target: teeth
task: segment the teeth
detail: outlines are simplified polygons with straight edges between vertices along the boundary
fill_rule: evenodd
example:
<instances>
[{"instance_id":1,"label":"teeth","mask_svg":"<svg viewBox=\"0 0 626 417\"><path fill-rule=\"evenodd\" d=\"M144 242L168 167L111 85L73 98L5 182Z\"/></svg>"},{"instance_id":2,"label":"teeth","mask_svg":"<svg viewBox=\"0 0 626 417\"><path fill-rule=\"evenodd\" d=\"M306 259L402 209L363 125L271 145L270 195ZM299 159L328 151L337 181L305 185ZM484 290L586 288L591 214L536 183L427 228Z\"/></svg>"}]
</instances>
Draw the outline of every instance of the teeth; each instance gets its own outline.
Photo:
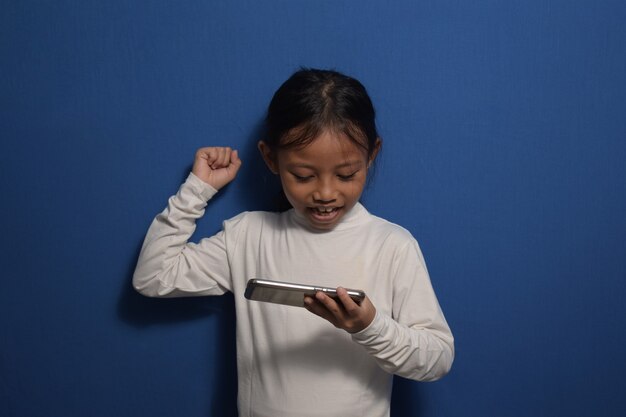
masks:
<instances>
[{"instance_id":1,"label":"teeth","mask_svg":"<svg viewBox=\"0 0 626 417\"><path fill-rule=\"evenodd\" d=\"M334 210L333 208L329 208L319 207L316 209L320 212L324 213L328 213Z\"/></svg>"}]
</instances>

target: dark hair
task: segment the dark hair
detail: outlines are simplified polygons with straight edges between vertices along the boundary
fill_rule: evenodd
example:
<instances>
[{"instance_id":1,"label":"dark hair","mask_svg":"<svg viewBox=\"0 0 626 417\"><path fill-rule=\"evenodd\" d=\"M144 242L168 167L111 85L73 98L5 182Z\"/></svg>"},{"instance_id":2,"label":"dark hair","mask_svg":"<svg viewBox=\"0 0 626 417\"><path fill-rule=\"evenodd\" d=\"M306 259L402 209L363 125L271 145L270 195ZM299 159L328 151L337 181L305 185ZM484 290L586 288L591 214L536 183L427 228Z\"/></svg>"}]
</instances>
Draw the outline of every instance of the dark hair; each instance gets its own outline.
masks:
<instances>
[{"instance_id":1,"label":"dark hair","mask_svg":"<svg viewBox=\"0 0 626 417\"><path fill-rule=\"evenodd\" d=\"M375 122L375 111L371 100L365 88L358 80L332 70L326 70L302 68L285 81L275 93L269 105L266 118L266 134L264 141L272 151L294 147L305 147L327 129L343 134L367 151L368 159L373 155L379 137Z\"/></svg>"}]
</instances>

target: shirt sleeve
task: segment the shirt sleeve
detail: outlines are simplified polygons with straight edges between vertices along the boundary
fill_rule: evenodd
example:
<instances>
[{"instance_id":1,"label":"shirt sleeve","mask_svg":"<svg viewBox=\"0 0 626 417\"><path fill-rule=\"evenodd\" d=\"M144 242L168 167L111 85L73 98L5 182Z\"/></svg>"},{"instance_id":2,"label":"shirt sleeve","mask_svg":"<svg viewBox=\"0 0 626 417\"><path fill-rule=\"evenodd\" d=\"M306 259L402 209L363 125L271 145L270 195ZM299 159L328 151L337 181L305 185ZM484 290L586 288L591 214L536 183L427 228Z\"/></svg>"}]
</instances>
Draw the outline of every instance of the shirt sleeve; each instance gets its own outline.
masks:
<instances>
[{"instance_id":1,"label":"shirt sleeve","mask_svg":"<svg viewBox=\"0 0 626 417\"><path fill-rule=\"evenodd\" d=\"M191 173L176 195L169 198L167 208L153 220L144 241L133 277L133 287L143 295L151 297L177 297L211 295L219 295L231 290L231 277L223 231L209 238L203 239L197 244L188 242L196 227L196 220L202 216L208 201L218 192Z\"/></svg>"},{"instance_id":2,"label":"shirt sleeve","mask_svg":"<svg viewBox=\"0 0 626 417\"><path fill-rule=\"evenodd\" d=\"M406 378L421 381L434 381L446 375L450 370L454 357L454 339L437 300L418 244L414 240L397 253L392 273L393 285L393 299L392 316L378 312L370 325L362 331L352 335L353 340L364 347L374 358L382 369Z\"/></svg>"}]
</instances>

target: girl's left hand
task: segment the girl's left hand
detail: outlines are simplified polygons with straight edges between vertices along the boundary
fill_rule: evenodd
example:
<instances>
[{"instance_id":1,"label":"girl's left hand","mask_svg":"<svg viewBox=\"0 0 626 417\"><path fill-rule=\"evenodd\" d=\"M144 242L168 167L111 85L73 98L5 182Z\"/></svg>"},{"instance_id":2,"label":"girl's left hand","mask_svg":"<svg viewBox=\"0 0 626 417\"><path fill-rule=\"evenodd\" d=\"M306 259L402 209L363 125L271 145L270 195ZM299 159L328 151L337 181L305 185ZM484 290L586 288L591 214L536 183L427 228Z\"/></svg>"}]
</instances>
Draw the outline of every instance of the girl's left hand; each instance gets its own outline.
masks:
<instances>
[{"instance_id":1,"label":"girl's left hand","mask_svg":"<svg viewBox=\"0 0 626 417\"><path fill-rule=\"evenodd\" d=\"M316 294L315 298L307 296L304 301L306 309L315 314L325 319L338 328L343 329L350 333L356 333L361 331L370 325L374 318L377 310L366 295L360 306L350 297L344 288L340 287L337 290L338 299L337 301L319 290Z\"/></svg>"}]
</instances>

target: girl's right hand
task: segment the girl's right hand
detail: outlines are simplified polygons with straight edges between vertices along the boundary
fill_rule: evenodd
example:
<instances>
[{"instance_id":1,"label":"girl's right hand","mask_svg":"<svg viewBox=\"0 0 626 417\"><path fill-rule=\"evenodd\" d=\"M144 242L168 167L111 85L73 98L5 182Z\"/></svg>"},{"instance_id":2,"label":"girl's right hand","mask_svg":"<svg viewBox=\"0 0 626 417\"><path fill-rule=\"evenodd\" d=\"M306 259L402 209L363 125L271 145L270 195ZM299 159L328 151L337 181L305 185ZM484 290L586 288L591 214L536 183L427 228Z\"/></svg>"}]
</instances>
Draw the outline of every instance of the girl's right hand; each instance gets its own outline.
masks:
<instances>
[{"instance_id":1,"label":"girl's right hand","mask_svg":"<svg viewBox=\"0 0 626 417\"><path fill-rule=\"evenodd\" d=\"M206 147L197 150L192 170L193 174L214 188L219 190L234 179L242 163L238 156L238 152L228 147Z\"/></svg>"}]
</instances>

